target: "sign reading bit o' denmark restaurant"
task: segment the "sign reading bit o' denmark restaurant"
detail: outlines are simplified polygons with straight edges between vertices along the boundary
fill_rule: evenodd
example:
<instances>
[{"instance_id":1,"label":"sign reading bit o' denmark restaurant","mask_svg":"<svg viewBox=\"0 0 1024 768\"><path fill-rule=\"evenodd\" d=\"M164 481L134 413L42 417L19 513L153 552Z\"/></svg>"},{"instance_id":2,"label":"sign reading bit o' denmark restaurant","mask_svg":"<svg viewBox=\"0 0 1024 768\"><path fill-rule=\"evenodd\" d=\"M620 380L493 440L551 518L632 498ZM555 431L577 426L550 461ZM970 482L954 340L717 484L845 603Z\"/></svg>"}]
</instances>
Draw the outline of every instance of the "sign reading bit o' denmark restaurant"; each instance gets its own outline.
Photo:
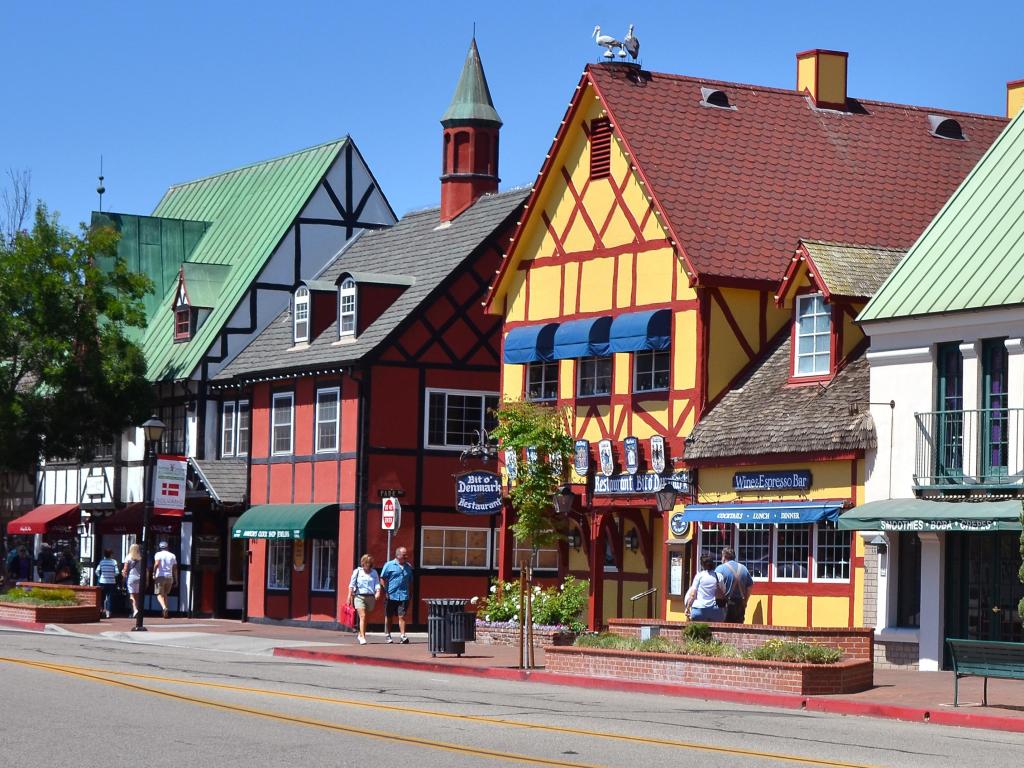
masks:
<instances>
[{"instance_id":1,"label":"sign reading bit o' denmark restaurant","mask_svg":"<svg viewBox=\"0 0 1024 768\"><path fill-rule=\"evenodd\" d=\"M733 487L734 491L805 491L811 489L812 477L810 470L792 470L788 471L748 472L738 472L734 474Z\"/></svg>"},{"instance_id":2,"label":"sign reading bit o' denmark restaurant","mask_svg":"<svg viewBox=\"0 0 1024 768\"><path fill-rule=\"evenodd\" d=\"M489 515L501 512L502 498L501 479L497 474L485 471L477 471L460 474L456 476L456 508L458 512L469 515Z\"/></svg>"}]
</instances>

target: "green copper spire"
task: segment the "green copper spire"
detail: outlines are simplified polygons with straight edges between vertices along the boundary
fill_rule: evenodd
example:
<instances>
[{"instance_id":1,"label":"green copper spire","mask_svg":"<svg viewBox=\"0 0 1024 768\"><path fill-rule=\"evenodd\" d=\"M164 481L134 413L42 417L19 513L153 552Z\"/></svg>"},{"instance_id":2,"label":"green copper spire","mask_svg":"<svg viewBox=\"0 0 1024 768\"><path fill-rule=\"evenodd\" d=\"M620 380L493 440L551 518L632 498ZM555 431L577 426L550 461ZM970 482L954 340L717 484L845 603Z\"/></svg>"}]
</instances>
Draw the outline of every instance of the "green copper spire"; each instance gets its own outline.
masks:
<instances>
[{"instance_id":1,"label":"green copper spire","mask_svg":"<svg viewBox=\"0 0 1024 768\"><path fill-rule=\"evenodd\" d=\"M471 44L453 99L441 119L442 126L457 121L482 121L500 126L502 122L493 105L477 47L474 37Z\"/></svg>"}]
</instances>

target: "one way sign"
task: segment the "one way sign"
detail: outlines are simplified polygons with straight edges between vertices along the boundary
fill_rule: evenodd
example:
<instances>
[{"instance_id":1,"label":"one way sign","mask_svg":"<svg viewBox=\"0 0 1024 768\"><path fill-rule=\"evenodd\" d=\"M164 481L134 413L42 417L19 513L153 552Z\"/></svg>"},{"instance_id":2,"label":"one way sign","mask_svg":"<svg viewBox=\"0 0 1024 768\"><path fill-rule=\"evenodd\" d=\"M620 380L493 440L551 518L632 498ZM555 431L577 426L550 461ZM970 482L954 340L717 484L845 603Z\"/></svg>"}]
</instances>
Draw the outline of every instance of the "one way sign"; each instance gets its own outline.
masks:
<instances>
[{"instance_id":1,"label":"one way sign","mask_svg":"<svg viewBox=\"0 0 1024 768\"><path fill-rule=\"evenodd\" d=\"M387 496L382 499L382 515L381 526L383 530L390 531L395 531L400 528L401 520L401 505L397 498L393 496Z\"/></svg>"}]
</instances>

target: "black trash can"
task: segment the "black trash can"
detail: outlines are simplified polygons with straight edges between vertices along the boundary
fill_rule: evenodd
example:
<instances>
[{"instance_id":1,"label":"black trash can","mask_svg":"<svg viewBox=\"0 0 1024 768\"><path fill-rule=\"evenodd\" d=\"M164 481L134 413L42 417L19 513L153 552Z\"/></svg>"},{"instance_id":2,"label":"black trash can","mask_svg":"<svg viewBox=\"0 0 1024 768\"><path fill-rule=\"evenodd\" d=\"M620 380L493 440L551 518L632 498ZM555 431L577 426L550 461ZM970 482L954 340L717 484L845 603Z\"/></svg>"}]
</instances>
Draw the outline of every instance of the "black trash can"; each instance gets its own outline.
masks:
<instances>
[{"instance_id":1,"label":"black trash can","mask_svg":"<svg viewBox=\"0 0 1024 768\"><path fill-rule=\"evenodd\" d=\"M428 607L428 649L433 657L440 653L462 655L465 651L465 642L475 639L475 614L463 610L470 600L459 598L437 598L433 599L424 599Z\"/></svg>"}]
</instances>

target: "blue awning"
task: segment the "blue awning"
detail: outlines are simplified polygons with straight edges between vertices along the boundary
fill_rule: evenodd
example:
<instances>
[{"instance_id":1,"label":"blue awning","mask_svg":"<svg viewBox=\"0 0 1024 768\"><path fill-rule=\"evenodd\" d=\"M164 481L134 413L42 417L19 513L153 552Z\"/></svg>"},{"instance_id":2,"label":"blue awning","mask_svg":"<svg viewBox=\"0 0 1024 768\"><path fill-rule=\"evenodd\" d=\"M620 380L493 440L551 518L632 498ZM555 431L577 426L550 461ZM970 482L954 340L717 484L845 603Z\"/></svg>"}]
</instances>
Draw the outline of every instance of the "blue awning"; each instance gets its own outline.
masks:
<instances>
[{"instance_id":1,"label":"blue awning","mask_svg":"<svg viewBox=\"0 0 1024 768\"><path fill-rule=\"evenodd\" d=\"M555 359L553 355L555 333L558 326L557 322L513 328L505 337L504 352L504 363L523 364L538 361L551 361Z\"/></svg>"},{"instance_id":2,"label":"blue awning","mask_svg":"<svg viewBox=\"0 0 1024 768\"><path fill-rule=\"evenodd\" d=\"M609 355L609 333L612 318L605 316L565 322L558 326L554 338L554 359L567 359Z\"/></svg>"},{"instance_id":3,"label":"blue awning","mask_svg":"<svg viewBox=\"0 0 1024 768\"><path fill-rule=\"evenodd\" d=\"M661 350L670 348L670 340L671 311L666 309L655 310L622 314L613 319L610 330L610 352L631 352L647 350Z\"/></svg>"},{"instance_id":4,"label":"blue awning","mask_svg":"<svg viewBox=\"0 0 1024 768\"><path fill-rule=\"evenodd\" d=\"M806 502L762 502L740 503L699 503L686 505L683 515L685 521L727 523L796 524L808 524L826 520L835 521L843 507L843 501L808 501Z\"/></svg>"}]
</instances>

